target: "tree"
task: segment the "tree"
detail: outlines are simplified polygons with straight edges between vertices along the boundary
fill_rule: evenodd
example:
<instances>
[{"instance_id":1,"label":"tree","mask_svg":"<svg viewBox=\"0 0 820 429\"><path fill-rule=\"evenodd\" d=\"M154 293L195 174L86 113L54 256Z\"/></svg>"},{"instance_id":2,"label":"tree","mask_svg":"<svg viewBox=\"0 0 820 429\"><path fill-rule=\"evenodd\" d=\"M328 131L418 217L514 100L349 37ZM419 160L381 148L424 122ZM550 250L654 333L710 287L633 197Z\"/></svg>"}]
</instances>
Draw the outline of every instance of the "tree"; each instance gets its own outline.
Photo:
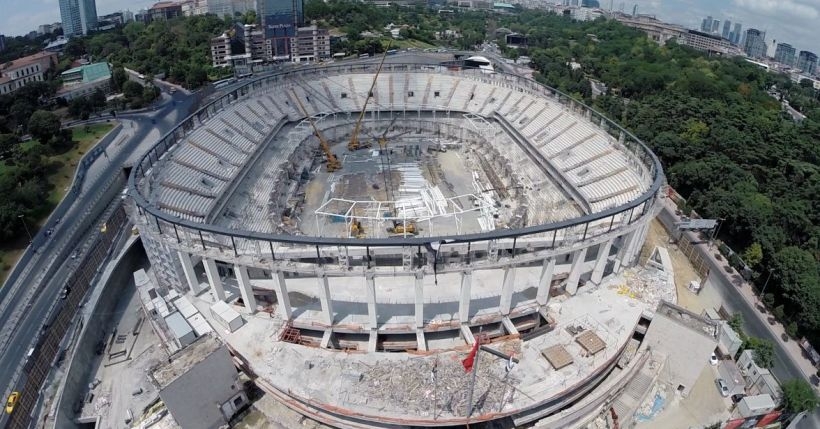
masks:
<instances>
[{"instance_id":1,"label":"tree","mask_svg":"<svg viewBox=\"0 0 820 429\"><path fill-rule=\"evenodd\" d=\"M744 348L753 350L755 354L753 354L755 363L760 367L770 369L774 366L774 356L773 345L771 341L754 337L748 337Z\"/></svg>"},{"instance_id":2,"label":"tree","mask_svg":"<svg viewBox=\"0 0 820 429\"><path fill-rule=\"evenodd\" d=\"M143 92L143 87L139 83L129 80L124 83L123 88L123 94L128 98L133 98L141 96Z\"/></svg>"},{"instance_id":3,"label":"tree","mask_svg":"<svg viewBox=\"0 0 820 429\"><path fill-rule=\"evenodd\" d=\"M762 262L763 258L763 253L761 245L756 242L747 247L743 254L743 260L751 267L756 266Z\"/></svg>"},{"instance_id":4,"label":"tree","mask_svg":"<svg viewBox=\"0 0 820 429\"><path fill-rule=\"evenodd\" d=\"M728 322L729 326L735 331L739 333L742 332L742 327L743 321L742 317L740 313L734 313L731 317Z\"/></svg>"},{"instance_id":5,"label":"tree","mask_svg":"<svg viewBox=\"0 0 820 429\"><path fill-rule=\"evenodd\" d=\"M796 413L814 410L818 405L818 398L812 387L804 379L791 379L784 382L781 386L783 393L783 406L786 411Z\"/></svg>"},{"instance_id":6,"label":"tree","mask_svg":"<svg viewBox=\"0 0 820 429\"><path fill-rule=\"evenodd\" d=\"M60 119L53 113L41 110L37 110L32 114L28 124L28 128L33 137L37 138L40 142L44 143L59 132L61 125Z\"/></svg>"}]
</instances>

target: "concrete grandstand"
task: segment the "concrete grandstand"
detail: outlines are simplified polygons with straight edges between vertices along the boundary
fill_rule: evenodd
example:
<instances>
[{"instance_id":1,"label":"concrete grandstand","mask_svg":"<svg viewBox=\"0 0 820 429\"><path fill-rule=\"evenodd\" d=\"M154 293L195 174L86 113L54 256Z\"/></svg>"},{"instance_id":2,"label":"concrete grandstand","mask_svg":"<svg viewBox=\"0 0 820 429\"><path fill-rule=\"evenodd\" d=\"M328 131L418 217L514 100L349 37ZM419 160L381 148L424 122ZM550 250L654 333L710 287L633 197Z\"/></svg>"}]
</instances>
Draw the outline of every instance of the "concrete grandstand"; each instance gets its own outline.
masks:
<instances>
[{"instance_id":1,"label":"concrete grandstand","mask_svg":"<svg viewBox=\"0 0 820 429\"><path fill-rule=\"evenodd\" d=\"M304 415L344 427L444 426L500 419L520 424L557 416L578 418L568 409L595 405L597 390L625 385L648 357L639 353L634 335L646 306L604 287L635 262L662 194L663 174L657 159L640 141L592 109L555 90L517 76L435 65L401 64L354 64L304 68L254 80L199 110L162 139L134 167L129 181L131 216L139 230L160 290L189 293L204 316L216 301L227 301L246 310L245 326L220 333L248 373L256 374L258 385ZM502 354L515 356L519 369L510 371L488 360L478 369L477 397L482 398L471 413L465 412L467 380L457 360L478 340ZM319 141L325 139L343 167L329 172ZM367 149L348 151L346 146L354 132Z\"/></svg>"}]
</instances>

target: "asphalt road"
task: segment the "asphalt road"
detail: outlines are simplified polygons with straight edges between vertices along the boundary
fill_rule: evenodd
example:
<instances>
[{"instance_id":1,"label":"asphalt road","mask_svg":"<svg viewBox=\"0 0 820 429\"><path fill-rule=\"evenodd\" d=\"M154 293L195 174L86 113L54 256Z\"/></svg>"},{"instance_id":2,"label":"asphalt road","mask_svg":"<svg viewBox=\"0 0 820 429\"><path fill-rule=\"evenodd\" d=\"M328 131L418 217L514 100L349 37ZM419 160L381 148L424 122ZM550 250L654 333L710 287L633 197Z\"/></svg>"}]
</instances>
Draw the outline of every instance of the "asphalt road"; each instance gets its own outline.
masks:
<instances>
[{"instance_id":1,"label":"asphalt road","mask_svg":"<svg viewBox=\"0 0 820 429\"><path fill-rule=\"evenodd\" d=\"M704 287L713 287L720 297L723 304L727 311L731 313L738 313L742 316L744 332L748 335L769 340L774 344L774 367L770 370L780 382L792 379L805 378L804 374L778 340L759 318L757 312L742 296L737 287L728 280L723 267L720 263L711 258L706 258L710 265L710 274ZM820 409L816 409L814 413L808 415L796 426L801 429L815 429L820 428ZM665 223L672 220L671 214L664 210L659 215ZM699 240L694 233L688 232L690 238L694 243Z\"/></svg>"},{"instance_id":2,"label":"asphalt road","mask_svg":"<svg viewBox=\"0 0 820 429\"><path fill-rule=\"evenodd\" d=\"M75 197L73 203L57 216L62 218L51 237L37 237L34 244L39 247L37 254L21 260L20 264L32 264L32 270L16 279L16 284L9 283L3 288L6 293L0 299L0 304L7 309L0 314L0 324L5 331L12 330L13 334L0 353L0 386L6 386L10 389L21 382L15 379L18 366L22 364L29 349L36 341L50 309L59 296L63 283L77 263L69 258L52 268L53 274L47 275L42 284L34 277L45 269L46 263L56 258L60 248L66 245L71 247L83 242L86 237L73 238L70 233L72 227L80 222L90 204L112 175L120 173L123 164L136 151L145 150L156 141L156 137L162 135L187 116L197 96L178 93L165 98L162 104L154 111L137 114L124 114L120 117L134 122L133 136L118 147L109 147L107 156L101 156L89 169L81 194ZM32 287L41 289L28 303L26 292ZM13 316L18 311L22 312L22 316L13 327ZM6 414L2 413L0 423L5 422ZM108 200L99 204L109 204Z\"/></svg>"}]
</instances>

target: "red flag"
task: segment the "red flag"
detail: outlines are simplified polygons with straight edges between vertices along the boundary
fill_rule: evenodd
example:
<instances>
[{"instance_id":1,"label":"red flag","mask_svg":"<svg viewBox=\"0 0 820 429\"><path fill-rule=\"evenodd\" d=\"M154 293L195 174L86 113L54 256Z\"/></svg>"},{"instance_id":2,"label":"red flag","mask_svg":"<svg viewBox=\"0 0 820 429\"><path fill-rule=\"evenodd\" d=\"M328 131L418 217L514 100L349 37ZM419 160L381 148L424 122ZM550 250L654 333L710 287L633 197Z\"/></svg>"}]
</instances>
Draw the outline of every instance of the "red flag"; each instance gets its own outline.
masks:
<instances>
[{"instance_id":1,"label":"red flag","mask_svg":"<svg viewBox=\"0 0 820 429\"><path fill-rule=\"evenodd\" d=\"M474 363L475 357L477 353L480 341L476 340L470 352L466 358L462 362L466 372L472 371Z\"/></svg>"}]
</instances>

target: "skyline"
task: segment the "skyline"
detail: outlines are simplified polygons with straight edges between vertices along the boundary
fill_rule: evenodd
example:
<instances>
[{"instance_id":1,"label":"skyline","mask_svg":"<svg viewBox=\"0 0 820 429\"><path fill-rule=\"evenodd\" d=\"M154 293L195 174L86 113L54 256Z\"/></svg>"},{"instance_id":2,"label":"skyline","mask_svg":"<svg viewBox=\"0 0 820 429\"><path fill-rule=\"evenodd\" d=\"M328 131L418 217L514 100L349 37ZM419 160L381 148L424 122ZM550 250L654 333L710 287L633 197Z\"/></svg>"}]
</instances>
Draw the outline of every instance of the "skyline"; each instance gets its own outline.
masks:
<instances>
[{"instance_id":1,"label":"skyline","mask_svg":"<svg viewBox=\"0 0 820 429\"><path fill-rule=\"evenodd\" d=\"M710 15L715 19L726 20L743 24L744 29L756 28L767 33L767 41L770 45L774 41L788 43L798 49L819 53L820 49L817 39L812 30L815 22L820 16L820 4L813 0L732 0L718 7L711 0L643 0L621 1L611 0L613 9L620 10L622 5L625 12L631 12L633 5L637 5L639 14L652 14L667 22L679 24L694 29L699 29L703 18ZM9 36L24 35L37 29L39 25L60 22L59 0L0 0L1 9L15 11L0 17L0 33ZM97 0L97 14L103 15L123 10L137 11L152 6L158 0ZM602 0L601 6L608 9L610 5L606 0Z\"/></svg>"}]
</instances>

